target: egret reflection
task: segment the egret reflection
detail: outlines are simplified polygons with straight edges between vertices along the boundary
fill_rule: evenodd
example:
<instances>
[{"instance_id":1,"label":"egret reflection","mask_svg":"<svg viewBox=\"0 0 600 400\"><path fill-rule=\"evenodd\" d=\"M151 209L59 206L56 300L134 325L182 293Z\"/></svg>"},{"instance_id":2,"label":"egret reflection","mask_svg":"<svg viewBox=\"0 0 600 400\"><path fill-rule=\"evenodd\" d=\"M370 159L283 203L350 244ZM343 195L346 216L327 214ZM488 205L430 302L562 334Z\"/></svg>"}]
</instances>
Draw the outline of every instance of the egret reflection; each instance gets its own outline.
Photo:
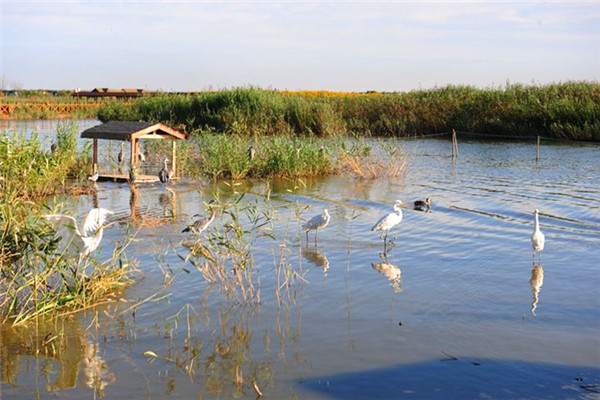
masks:
<instances>
[{"instance_id":1,"label":"egret reflection","mask_svg":"<svg viewBox=\"0 0 600 400\"><path fill-rule=\"evenodd\" d=\"M533 289L533 298L531 306L531 314L535 316L537 307L539 302L539 293L543 284L544 276L544 272L541 264L535 264L534 262L533 267L531 274L530 283Z\"/></svg>"},{"instance_id":2,"label":"egret reflection","mask_svg":"<svg viewBox=\"0 0 600 400\"><path fill-rule=\"evenodd\" d=\"M48 381L45 386L46 391L53 392L75 388L79 386L96 390L101 395L106 386L116 382L116 376L109 368L107 363L101 355L102 352L97 342L88 340L86 332L80 329L76 321L59 324L61 326L43 325L38 325L35 330L30 328L18 329L5 327L1 331L2 339L0 343L1 378L3 383L15 384L20 380L19 375L31 373L25 360L31 358L54 361L57 368L52 380Z\"/></svg>"},{"instance_id":3,"label":"egret reflection","mask_svg":"<svg viewBox=\"0 0 600 400\"><path fill-rule=\"evenodd\" d=\"M380 253L380 257L382 261L377 263L372 262L371 264L372 268L388 278L392 283L392 288L395 293L399 293L403 291L401 279L401 271L399 267L395 265L388 262L387 257L385 253Z\"/></svg>"},{"instance_id":4,"label":"egret reflection","mask_svg":"<svg viewBox=\"0 0 600 400\"><path fill-rule=\"evenodd\" d=\"M310 249L307 247L301 250L303 255L307 261L313 264L318 268L323 270L324 275L326 275L330 266L329 261L325 254L318 252L316 248L314 249Z\"/></svg>"}]
</instances>

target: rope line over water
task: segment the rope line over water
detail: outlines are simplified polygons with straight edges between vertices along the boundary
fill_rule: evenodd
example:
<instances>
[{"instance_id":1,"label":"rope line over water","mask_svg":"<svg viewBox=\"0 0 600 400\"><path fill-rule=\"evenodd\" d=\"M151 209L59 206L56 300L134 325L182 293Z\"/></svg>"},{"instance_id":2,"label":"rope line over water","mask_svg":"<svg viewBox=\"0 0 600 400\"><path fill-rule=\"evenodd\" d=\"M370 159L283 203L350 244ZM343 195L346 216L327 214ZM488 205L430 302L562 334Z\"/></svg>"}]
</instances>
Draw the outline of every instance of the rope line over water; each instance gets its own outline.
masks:
<instances>
[{"instance_id":1,"label":"rope line over water","mask_svg":"<svg viewBox=\"0 0 600 400\"><path fill-rule=\"evenodd\" d=\"M580 143L598 143L594 141L565 139L542 136L525 136L506 135L486 134L473 132L461 131L456 131L457 135L464 136L472 136L485 138L504 139L529 140L537 140L538 137L542 140L546 141ZM415 140L427 138L446 136L450 138L452 137L452 132L440 132L442 133L425 134L421 134L404 137L396 137L400 140Z\"/></svg>"}]
</instances>

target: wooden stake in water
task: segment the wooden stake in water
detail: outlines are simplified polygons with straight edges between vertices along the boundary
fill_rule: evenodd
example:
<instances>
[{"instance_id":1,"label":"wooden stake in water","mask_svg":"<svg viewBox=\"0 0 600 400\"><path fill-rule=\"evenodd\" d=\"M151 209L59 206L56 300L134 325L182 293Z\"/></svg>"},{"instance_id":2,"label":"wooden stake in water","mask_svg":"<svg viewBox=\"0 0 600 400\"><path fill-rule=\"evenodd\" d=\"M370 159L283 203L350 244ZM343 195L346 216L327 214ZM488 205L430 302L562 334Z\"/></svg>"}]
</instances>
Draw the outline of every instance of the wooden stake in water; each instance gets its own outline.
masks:
<instances>
[{"instance_id":1,"label":"wooden stake in water","mask_svg":"<svg viewBox=\"0 0 600 400\"><path fill-rule=\"evenodd\" d=\"M538 134L537 138L536 151L536 161L539 161L539 151L540 141L540 137Z\"/></svg>"}]
</instances>

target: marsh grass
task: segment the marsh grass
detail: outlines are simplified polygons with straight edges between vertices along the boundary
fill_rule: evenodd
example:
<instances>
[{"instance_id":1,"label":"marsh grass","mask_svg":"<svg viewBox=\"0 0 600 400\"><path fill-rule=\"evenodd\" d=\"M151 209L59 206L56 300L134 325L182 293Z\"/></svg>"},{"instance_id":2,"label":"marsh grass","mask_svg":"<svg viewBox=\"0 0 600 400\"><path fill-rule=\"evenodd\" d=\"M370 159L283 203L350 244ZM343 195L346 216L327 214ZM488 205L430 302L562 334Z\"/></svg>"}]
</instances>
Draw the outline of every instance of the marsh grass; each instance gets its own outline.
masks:
<instances>
[{"instance_id":1,"label":"marsh grass","mask_svg":"<svg viewBox=\"0 0 600 400\"><path fill-rule=\"evenodd\" d=\"M241 88L188 95L159 95L140 99L130 107L114 103L100 110L98 116L103 122L114 119L160 121L192 131L210 130L215 132L241 134L247 136L292 135L325 137L347 135L400 137L444 133L453 130L511 137L523 137L542 136L559 139L600 141L600 84L593 82L565 82L547 85L532 85L508 84L504 87L480 89L468 86L449 86L401 93L357 94L353 95L324 93L293 93L253 88Z\"/></svg>"},{"instance_id":2,"label":"marsh grass","mask_svg":"<svg viewBox=\"0 0 600 400\"><path fill-rule=\"evenodd\" d=\"M362 179L369 179L386 178L392 180L402 180L406 174L408 163L408 159L405 152L399 147L380 140L377 146L378 151L374 152L371 148L359 143L352 148L341 156L341 162L342 168L346 169L356 176Z\"/></svg>"},{"instance_id":3,"label":"marsh grass","mask_svg":"<svg viewBox=\"0 0 600 400\"><path fill-rule=\"evenodd\" d=\"M3 261L0 276L0 317L3 323L19 326L39 317L55 317L70 312L83 310L101 303L113 301L123 287L131 282L129 278L132 268L132 261L127 258L124 251L134 236L130 236L115 245L111 258L105 261L101 261L94 257L84 259L80 265L78 254L70 254L67 249L64 253L57 252L57 241L49 224L30 215L21 228L30 235L24 239L26 245L16 249L3 246L2 257Z\"/></svg>"},{"instance_id":4,"label":"marsh grass","mask_svg":"<svg viewBox=\"0 0 600 400\"><path fill-rule=\"evenodd\" d=\"M42 216L50 211L44 207L47 196L72 190L81 190L81 186L71 186L82 162L86 162L85 156L76 152L78 125L70 120L58 125L56 148L50 152L43 150L35 131L28 139L22 135L0 134L0 320L4 323L19 325L41 317L50 317L87 308L99 303L113 299L123 286L129 283L128 274L131 270L131 261L125 256L124 251L132 236L117 244L110 259L103 262L93 257L84 260L83 265L79 266L79 257L70 253L59 254L53 230ZM79 269L91 271L84 279L76 275Z\"/></svg>"},{"instance_id":5,"label":"marsh grass","mask_svg":"<svg viewBox=\"0 0 600 400\"><path fill-rule=\"evenodd\" d=\"M217 221L204 235L183 244L191 251L188 256L179 255L185 266L177 269L165 268L165 287L169 287L175 277L185 271L189 262L194 268L185 272L199 271L206 281L199 304L195 302L185 304L174 314L167 318L158 336L164 338L165 343L145 350L143 354L149 363L160 362L167 375L173 375L172 370L182 371L191 382L200 385L201 394L229 398L239 397L252 391L261 397L263 389L268 389L274 374L273 366L270 360L257 361L253 347L258 342L254 337L259 334L256 325L262 304L260 280L251 255L252 248L260 238L265 238L277 248L273 254L273 269L277 275L277 281L267 295L276 302L277 314L272 326L266 326L264 332L264 355L271 352L271 338L274 334L279 340L279 356L285 360L301 325L301 307L302 285L307 282L302 275L288 259L289 251L287 244L290 229L306 208L291 208L285 224L285 233L281 239L276 240L272 231L273 221L280 218L270 204L269 193L263 203L256 201L246 202L244 196L235 192L235 186L231 185L235 195L232 202L217 201L221 211ZM293 327L292 314L297 311L298 325ZM264 264L261 269L271 270Z\"/></svg>"}]
</instances>

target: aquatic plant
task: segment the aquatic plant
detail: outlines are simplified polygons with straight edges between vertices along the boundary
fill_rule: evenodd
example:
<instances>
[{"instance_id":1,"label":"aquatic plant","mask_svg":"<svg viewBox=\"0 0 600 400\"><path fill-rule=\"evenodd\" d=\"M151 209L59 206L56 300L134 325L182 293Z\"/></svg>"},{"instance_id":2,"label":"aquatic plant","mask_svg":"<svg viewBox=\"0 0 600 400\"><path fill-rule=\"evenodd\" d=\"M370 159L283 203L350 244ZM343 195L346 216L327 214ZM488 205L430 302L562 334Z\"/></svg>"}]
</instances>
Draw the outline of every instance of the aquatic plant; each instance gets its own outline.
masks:
<instances>
[{"instance_id":1,"label":"aquatic plant","mask_svg":"<svg viewBox=\"0 0 600 400\"><path fill-rule=\"evenodd\" d=\"M44 150L35 132L29 138L19 135L0 134L0 320L13 324L22 324L38 316L59 314L66 311L81 309L105 300L126 283L130 262L123 253L127 240L117 245L110 260L101 262L93 258L85 258L83 267L88 266L92 272L85 280L77 279L76 273L79 260L77 255L58 253L56 240L50 226L40 215L50 212L44 206L44 197L67 189L66 180L82 161L77 155L75 144L77 128L73 123L59 124L58 139L56 149L50 152Z\"/></svg>"},{"instance_id":2,"label":"aquatic plant","mask_svg":"<svg viewBox=\"0 0 600 400\"><path fill-rule=\"evenodd\" d=\"M25 212L25 220L12 215L8 216L3 212L0 255L1 268L0 279L0 321L14 325L23 324L35 318L48 315L55 316L68 312L80 310L113 299L113 295L130 282L131 262L123 252L134 236L128 234L121 242L116 244L110 260L100 261L93 257L86 258L80 262L78 255L59 251L57 243L60 238L54 240L54 233L48 223L34 214ZM18 202L17 207L21 209L25 205ZM78 271L87 271L87 276L82 274Z\"/></svg>"}]
</instances>

